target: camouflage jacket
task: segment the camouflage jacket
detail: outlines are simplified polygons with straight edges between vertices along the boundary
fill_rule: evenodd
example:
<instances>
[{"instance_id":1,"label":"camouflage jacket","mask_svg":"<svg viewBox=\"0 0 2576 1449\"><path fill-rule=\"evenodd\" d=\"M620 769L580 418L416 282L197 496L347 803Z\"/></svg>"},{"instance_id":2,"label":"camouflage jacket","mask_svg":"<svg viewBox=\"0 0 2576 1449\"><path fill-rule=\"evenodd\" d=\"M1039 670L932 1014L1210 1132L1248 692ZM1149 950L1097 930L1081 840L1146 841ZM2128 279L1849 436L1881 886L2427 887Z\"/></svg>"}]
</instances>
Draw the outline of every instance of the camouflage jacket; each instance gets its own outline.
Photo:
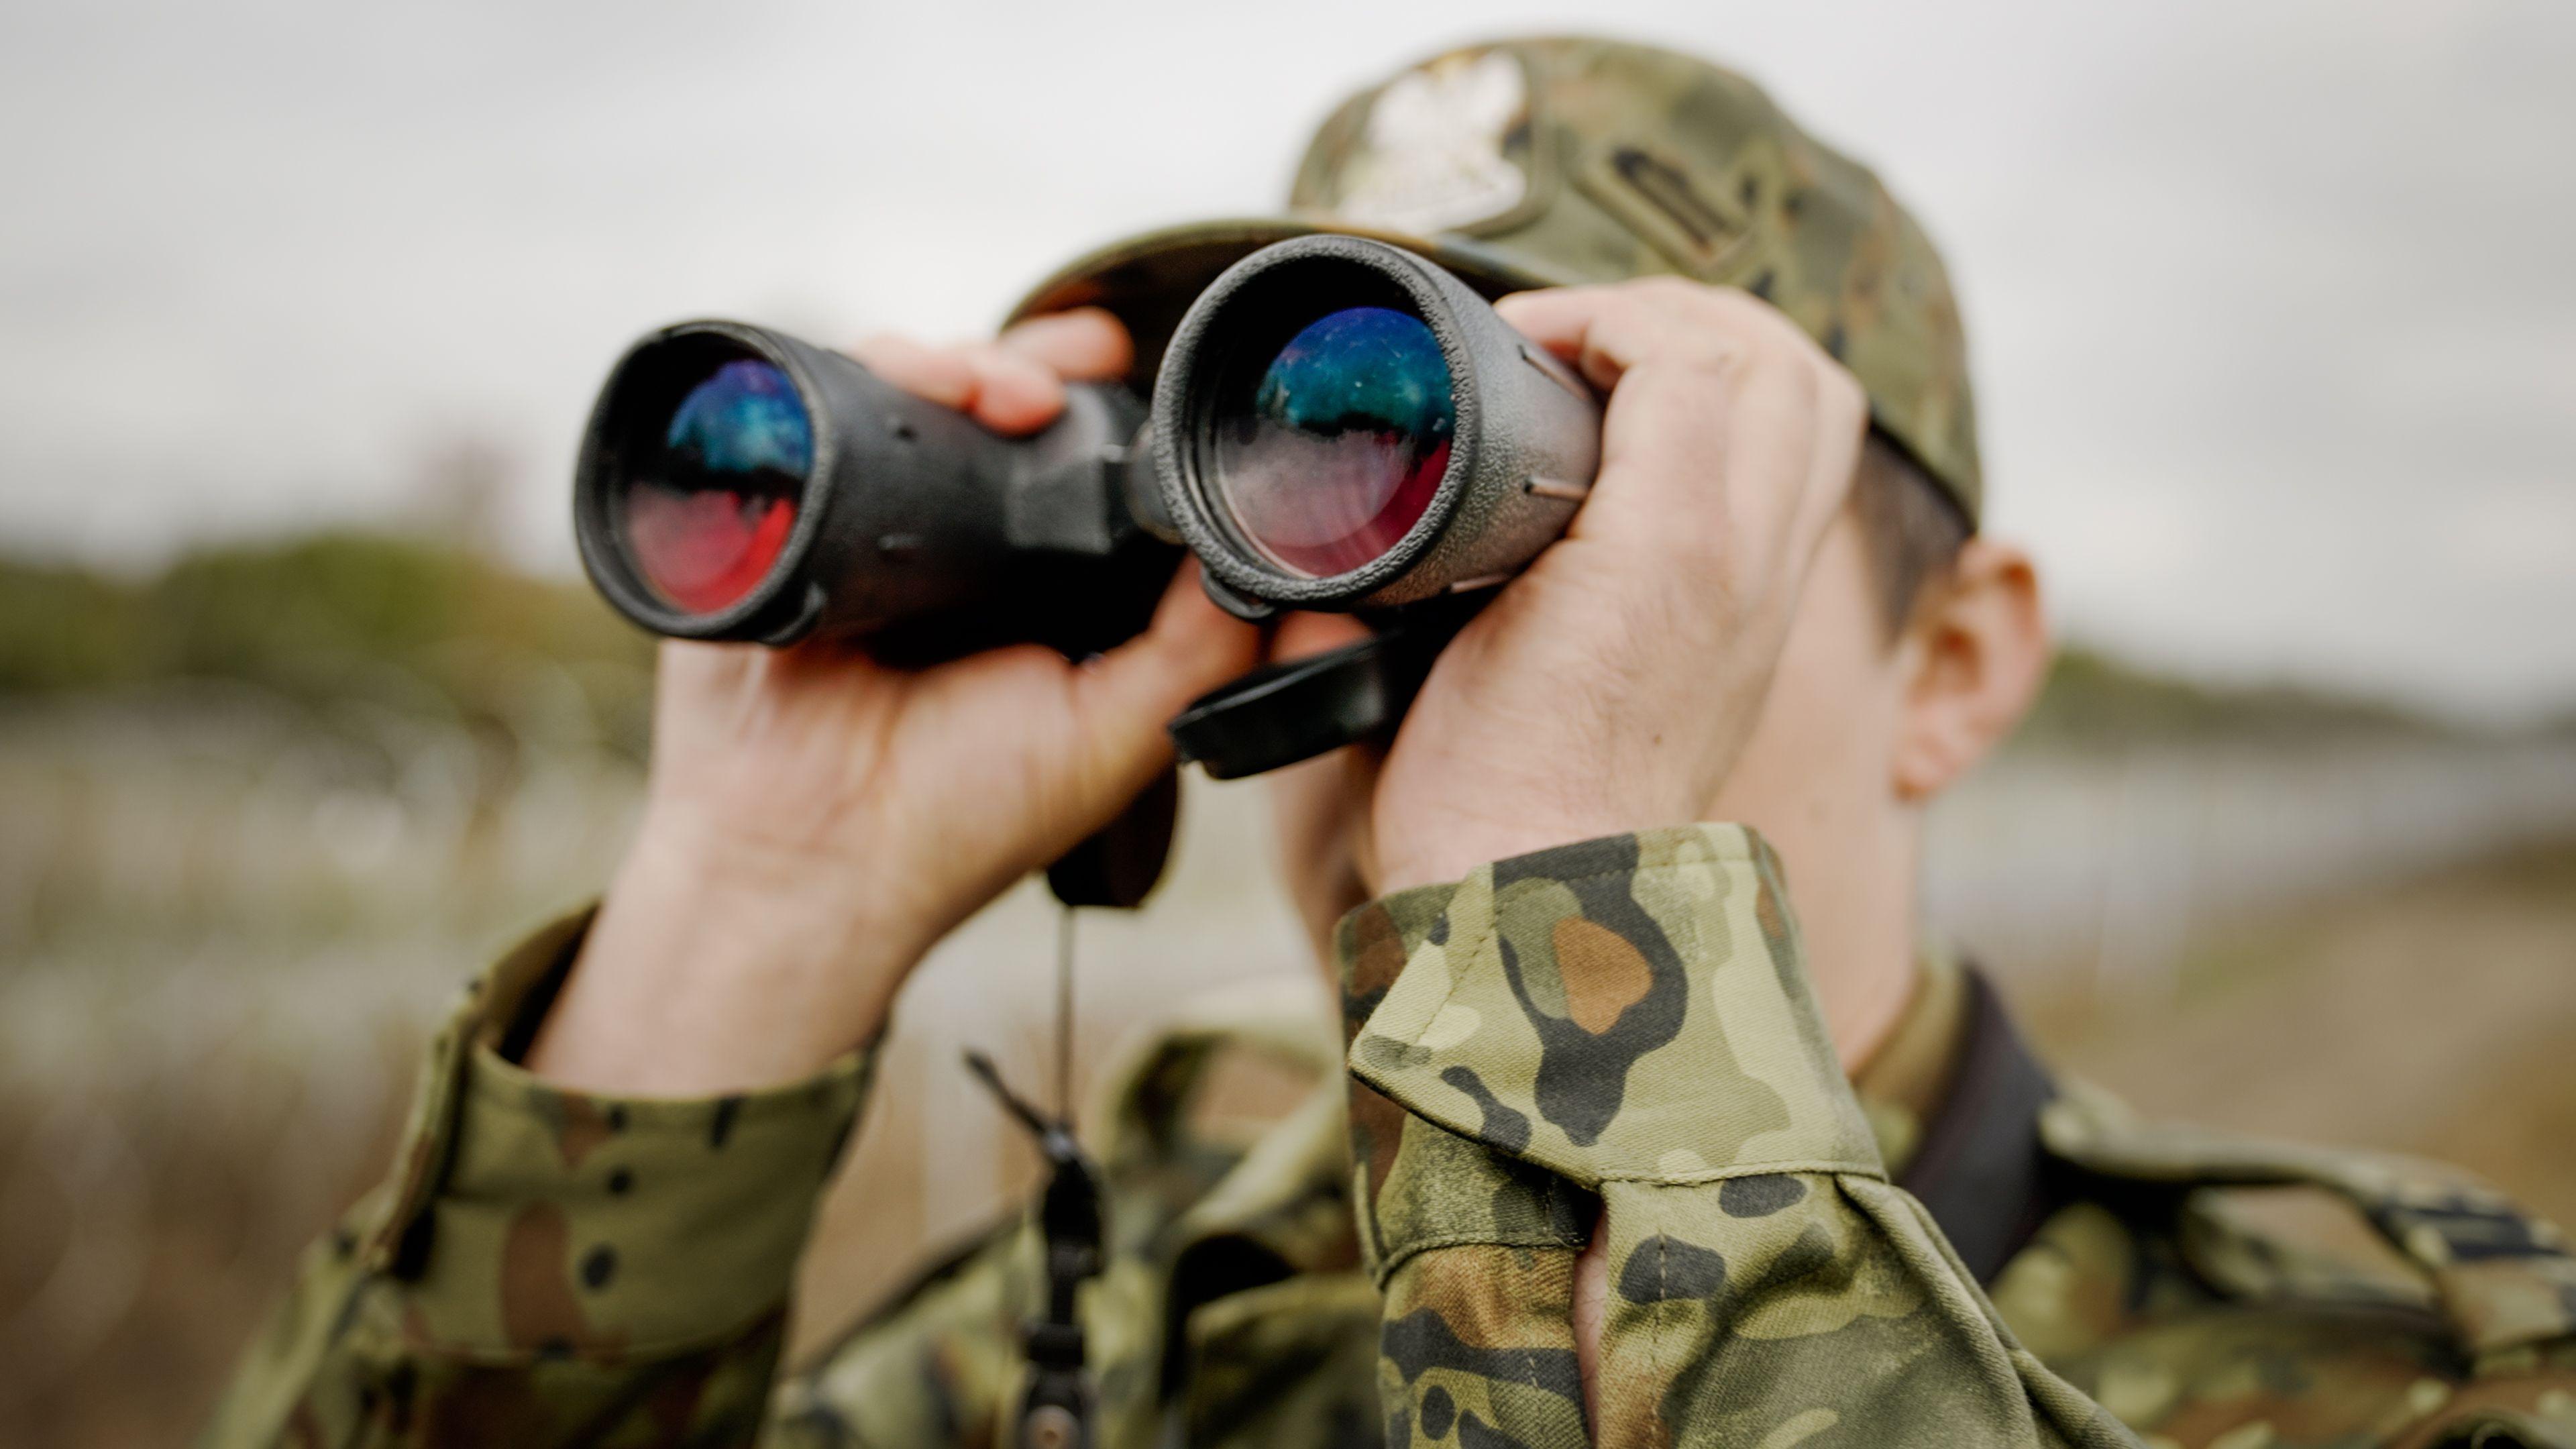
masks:
<instances>
[{"instance_id":1,"label":"camouflage jacket","mask_svg":"<svg viewBox=\"0 0 2576 1449\"><path fill-rule=\"evenodd\" d=\"M2037 1069L1976 977L1935 964L1894 1039L1848 1084L1818 1018L1776 860L1749 831L1713 825L1607 839L1526 856L1368 905L1342 924L1347 1055L1298 1024L1184 1022L1127 1064L1098 1144L1109 1203L1108 1263L1080 1304L1099 1381L1098 1444L1549 1446L2007 1444L2576 1446L2576 1267L2554 1234L2474 1183L2422 1164L2153 1128ZM1006 1441L1040 1280L1031 1226L1009 1224L930 1271L794 1375L776 1376L790 1273L866 1083L866 1052L800 1086L708 1101L612 1101L550 1089L510 1064L578 939L577 921L529 942L471 995L435 1048L396 1174L320 1244L216 1413L208 1444L989 1445ZM1191 1125L1211 1063L1238 1049L1328 1066L1304 1104L1248 1143ZM1570 1317L1575 1259L1599 1227L1610 1270L1595 1423L1586 1423ZM2292 1191L2350 1208L2350 1239L2264 1210Z\"/></svg>"}]
</instances>

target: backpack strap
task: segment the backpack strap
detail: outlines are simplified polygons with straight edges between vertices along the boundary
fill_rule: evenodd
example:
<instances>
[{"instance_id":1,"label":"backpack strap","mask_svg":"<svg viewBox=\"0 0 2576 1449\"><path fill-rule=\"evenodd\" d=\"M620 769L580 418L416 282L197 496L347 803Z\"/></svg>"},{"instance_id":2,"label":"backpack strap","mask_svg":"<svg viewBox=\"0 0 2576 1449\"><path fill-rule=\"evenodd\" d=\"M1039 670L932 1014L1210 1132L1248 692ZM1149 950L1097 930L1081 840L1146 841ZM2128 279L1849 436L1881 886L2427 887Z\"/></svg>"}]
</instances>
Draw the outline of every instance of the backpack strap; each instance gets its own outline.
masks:
<instances>
[{"instance_id":1,"label":"backpack strap","mask_svg":"<svg viewBox=\"0 0 2576 1449\"><path fill-rule=\"evenodd\" d=\"M2559 1228L2518 1208L2496 1189L2455 1168L2401 1156L2291 1144L2188 1127L2141 1122L2098 1092L2071 1090L2040 1112L2041 1137L2051 1154L2083 1171L2114 1179L2187 1191L2200 1188L2302 1186L2326 1190L2348 1201L2381 1237L2429 1281L2439 1309L2463 1351L2475 1359L2526 1345L2576 1337L2576 1263Z\"/></svg>"}]
</instances>

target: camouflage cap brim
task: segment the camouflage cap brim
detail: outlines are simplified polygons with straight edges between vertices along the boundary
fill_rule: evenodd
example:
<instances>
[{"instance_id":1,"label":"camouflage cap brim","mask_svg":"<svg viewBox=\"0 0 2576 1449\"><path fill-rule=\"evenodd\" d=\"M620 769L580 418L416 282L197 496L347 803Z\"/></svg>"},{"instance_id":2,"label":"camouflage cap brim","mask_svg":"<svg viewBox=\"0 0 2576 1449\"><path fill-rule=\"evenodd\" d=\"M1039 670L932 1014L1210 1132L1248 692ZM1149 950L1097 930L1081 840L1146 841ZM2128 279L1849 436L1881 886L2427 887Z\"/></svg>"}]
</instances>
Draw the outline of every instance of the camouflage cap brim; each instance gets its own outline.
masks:
<instances>
[{"instance_id":1,"label":"camouflage cap brim","mask_svg":"<svg viewBox=\"0 0 2576 1449\"><path fill-rule=\"evenodd\" d=\"M1428 237L1361 226L1327 216L1281 217L1216 219L1158 229L1115 242L1082 256L1037 285L1012 308L1005 323L1086 306L1099 306L1121 319L1135 341L1135 361L1130 380L1141 389L1149 388L1168 340L1190 303L1227 267L1265 246L1321 232L1360 236L1407 248L1451 270L1489 299L1524 290L1577 283L1589 279L1570 272L1552 272L1521 257L1506 258L1457 236Z\"/></svg>"}]
</instances>

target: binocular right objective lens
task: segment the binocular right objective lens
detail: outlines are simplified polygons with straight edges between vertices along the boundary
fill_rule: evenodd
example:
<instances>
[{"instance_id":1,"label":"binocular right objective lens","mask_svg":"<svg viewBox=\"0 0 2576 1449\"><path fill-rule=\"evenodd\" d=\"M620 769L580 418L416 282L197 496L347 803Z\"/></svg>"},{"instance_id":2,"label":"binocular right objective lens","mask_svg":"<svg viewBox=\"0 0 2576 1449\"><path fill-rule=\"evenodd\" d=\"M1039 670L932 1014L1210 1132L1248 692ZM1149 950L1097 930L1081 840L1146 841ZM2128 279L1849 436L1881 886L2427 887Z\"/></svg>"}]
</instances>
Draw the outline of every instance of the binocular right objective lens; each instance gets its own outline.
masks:
<instances>
[{"instance_id":1,"label":"binocular right objective lens","mask_svg":"<svg viewBox=\"0 0 2576 1449\"><path fill-rule=\"evenodd\" d=\"M1449 461L1457 421L1450 371L1432 329L1420 318L1388 306L1354 306L1333 311L1304 326L1256 373L1247 368L1215 409L1208 470L1236 532L1271 563L1293 575L1322 578L1347 573L1385 554L1421 519L1438 490Z\"/></svg>"}]
</instances>

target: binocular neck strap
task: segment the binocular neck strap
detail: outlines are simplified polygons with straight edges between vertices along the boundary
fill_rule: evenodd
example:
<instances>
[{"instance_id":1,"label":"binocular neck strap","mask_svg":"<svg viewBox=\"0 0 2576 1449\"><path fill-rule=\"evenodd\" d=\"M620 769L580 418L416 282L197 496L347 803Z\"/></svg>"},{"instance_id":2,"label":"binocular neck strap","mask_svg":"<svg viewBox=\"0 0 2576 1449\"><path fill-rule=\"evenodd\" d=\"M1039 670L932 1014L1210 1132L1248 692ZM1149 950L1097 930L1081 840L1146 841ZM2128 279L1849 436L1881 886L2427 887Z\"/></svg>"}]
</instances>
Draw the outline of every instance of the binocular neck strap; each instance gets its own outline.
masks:
<instances>
[{"instance_id":1,"label":"binocular neck strap","mask_svg":"<svg viewBox=\"0 0 2576 1449\"><path fill-rule=\"evenodd\" d=\"M1014 1121L1030 1132L1051 1170L1039 1207L1046 1285L1044 1309L1023 1325L1023 1344L1031 1372L1011 1440L1018 1449L1088 1449L1093 1398L1084 1334L1076 1311L1079 1286L1102 1270L1103 1219L1098 1172L1073 1132L1073 907L1062 907L1057 932L1056 993L1057 1114L1051 1117L1010 1089L987 1054L970 1048L964 1054L967 1067Z\"/></svg>"}]
</instances>

